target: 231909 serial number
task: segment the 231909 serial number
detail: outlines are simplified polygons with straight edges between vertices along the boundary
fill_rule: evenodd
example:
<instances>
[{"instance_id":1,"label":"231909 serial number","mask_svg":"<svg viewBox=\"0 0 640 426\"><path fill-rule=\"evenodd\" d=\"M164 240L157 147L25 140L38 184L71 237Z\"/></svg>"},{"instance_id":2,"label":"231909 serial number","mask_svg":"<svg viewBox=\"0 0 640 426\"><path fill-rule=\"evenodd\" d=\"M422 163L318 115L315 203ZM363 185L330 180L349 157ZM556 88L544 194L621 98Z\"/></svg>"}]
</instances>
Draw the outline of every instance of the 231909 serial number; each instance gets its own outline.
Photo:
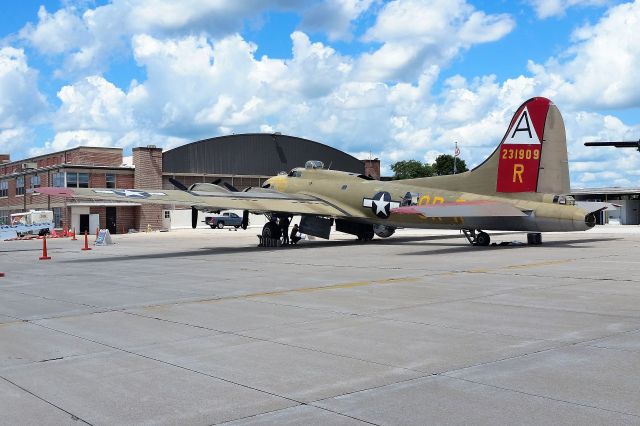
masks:
<instances>
[{"instance_id":1,"label":"231909 serial number","mask_svg":"<svg viewBox=\"0 0 640 426\"><path fill-rule=\"evenodd\" d=\"M538 160L540 155L540 149L516 149L511 148L507 149L502 149L502 159L515 159L522 160L524 159L529 160L531 159Z\"/></svg>"}]
</instances>

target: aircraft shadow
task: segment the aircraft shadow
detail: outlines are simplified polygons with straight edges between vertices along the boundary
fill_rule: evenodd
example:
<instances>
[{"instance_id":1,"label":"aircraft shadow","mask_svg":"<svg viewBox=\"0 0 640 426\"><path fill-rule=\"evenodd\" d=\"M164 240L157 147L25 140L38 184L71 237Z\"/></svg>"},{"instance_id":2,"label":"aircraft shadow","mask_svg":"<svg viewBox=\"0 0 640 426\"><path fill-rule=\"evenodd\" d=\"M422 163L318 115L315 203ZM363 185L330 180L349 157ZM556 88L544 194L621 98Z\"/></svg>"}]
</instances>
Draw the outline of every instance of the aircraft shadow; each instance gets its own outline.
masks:
<instances>
[{"instance_id":1,"label":"aircraft shadow","mask_svg":"<svg viewBox=\"0 0 640 426\"><path fill-rule=\"evenodd\" d=\"M386 244L415 243L422 241L435 240L449 238L458 238L458 236L432 236L430 237L404 237L391 240L374 240L366 243L362 243L355 240L341 240L335 241L315 240L302 242L296 245L290 245L282 247L258 247L256 238L256 244L251 246L219 247L212 248L208 247L196 248L192 250L160 253L153 253L136 255L116 256L102 257L98 259L94 258L86 259L78 259L62 261L64 263L83 263L150 259L172 258L244 253L285 252L289 252L295 250L318 249L328 247L354 246Z\"/></svg>"},{"instance_id":2,"label":"aircraft shadow","mask_svg":"<svg viewBox=\"0 0 640 426\"><path fill-rule=\"evenodd\" d=\"M434 243L429 245L430 247L435 246L447 246L447 248L399 253L401 255L410 256L423 255L421 256L431 255L450 254L465 253L475 251L484 251L507 250L526 249L532 247L525 243L519 242L515 244L499 244L482 247L467 245L453 247L442 243ZM541 248L562 247L583 248L593 248L595 242L617 241L621 238L615 238L607 237L605 238L600 238L580 239L557 241L544 242L540 245L533 247Z\"/></svg>"},{"instance_id":3,"label":"aircraft shadow","mask_svg":"<svg viewBox=\"0 0 640 426\"><path fill-rule=\"evenodd\" d=\"M194 248L193 250L120 256L108 256L97 258L66 260L61 263L73 263L114 262L132 260L157 259L219 255L227 254L277 252L289 254L294 251L301 250L350 246L357 247L367 245L405 245L416 246L423 242L434 241L427 246L446 246L446 248L439 249L414 251L397 254L406 255L431 255L461 253L475 251L515 249L529 247L525 244L499 245L484 247L472 246L465 241L463 237L456 235L446 235L442 236L402 237L382 240L382 239L375 240L365 243L361 243L355 240L346 240L332 241L316 240L288 246L274 248L257 247L257 245L248 246L204 248ZM597 238L544 242L539 247L578 246L585 248L584 244L606 241L615 241L619 238ZM443 240L457 239L462 238L462 245L452 246L445 242L437 242ZM491 234L493 236L506 234ZM517 234L507 234L516 236Z\"/></svg>"}]
</instances>

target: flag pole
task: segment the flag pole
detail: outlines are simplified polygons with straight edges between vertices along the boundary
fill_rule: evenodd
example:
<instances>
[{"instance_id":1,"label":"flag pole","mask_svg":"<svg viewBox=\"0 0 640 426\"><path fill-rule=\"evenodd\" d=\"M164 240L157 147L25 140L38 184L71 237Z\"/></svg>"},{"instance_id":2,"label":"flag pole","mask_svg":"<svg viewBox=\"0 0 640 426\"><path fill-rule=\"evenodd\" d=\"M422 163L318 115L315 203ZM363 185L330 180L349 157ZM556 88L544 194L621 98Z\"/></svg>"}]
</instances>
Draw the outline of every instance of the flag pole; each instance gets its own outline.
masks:
<instances>
[{"instance_id":1,"label":"flag pole","mask_svg":"<svg viewBox=\"0 0 640 426\"><path fill-rule=\"evenodd\" d=\"M457 157L458 153L457 140L455 143L454 157L454 161L453 174L455 175L457 172Z\"/></svg>"}]
</instances>

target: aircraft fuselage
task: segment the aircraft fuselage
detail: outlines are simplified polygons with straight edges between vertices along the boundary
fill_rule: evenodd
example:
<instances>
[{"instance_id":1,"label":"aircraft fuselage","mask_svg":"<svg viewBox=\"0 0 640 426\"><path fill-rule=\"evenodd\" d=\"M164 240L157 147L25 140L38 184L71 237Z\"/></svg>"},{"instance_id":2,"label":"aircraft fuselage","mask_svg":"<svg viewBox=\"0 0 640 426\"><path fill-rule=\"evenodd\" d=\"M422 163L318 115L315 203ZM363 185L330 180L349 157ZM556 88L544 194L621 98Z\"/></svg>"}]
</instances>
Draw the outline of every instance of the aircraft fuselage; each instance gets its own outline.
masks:
<instances>
[{"instance_id":1,"label":"aircraft fuselage","mask_svg":"<svg viewBox=\"0 0 640 426\"><path fill-rule=\"evenodd\" d=\"M355 174L330 170L297 168L287 175L280 175L267 180L270 187L285 193L312 195L332 204L346 213L350 220L392 227L456 229L506 230L535 232L564 231L582 231L593 227L592 218L587 219L583 210L575 206L553 203L554 194L544 194L536 193L499 196L489 196L460 191L453 191L410 184L406 184L401 181L386 181L368 180ZM496 201L512 205L525 212L527 216L515 217L484 217L480 214L476 217L448 217L394 214L392 208L404 205L432 206L449 203L462 203L468 201Z\"/></svg>"}]
</instances>

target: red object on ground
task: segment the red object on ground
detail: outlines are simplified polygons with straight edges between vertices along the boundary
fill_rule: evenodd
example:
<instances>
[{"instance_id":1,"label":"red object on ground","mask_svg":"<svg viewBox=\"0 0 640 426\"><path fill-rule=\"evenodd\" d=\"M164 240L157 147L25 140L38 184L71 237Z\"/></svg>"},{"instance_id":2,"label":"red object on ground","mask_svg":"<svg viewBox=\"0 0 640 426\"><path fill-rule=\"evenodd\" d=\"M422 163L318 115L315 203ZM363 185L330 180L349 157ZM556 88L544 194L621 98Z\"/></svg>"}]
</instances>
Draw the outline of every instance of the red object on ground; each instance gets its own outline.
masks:
<instances>
[{"instance_id":1,"label":"red object on ground","mask_svg":"<svg viewBox=\"0 0 640 426\"><path fill-rule=\"evenodd\" d=\"M75 226L73 229L72 238L71 240L75 241L77 240L76 235Z\"/></svg>"},{"instance_id":2,"label":"red object on ground","mask_svg":"<svg viewBox=\"0 0 640 426\"><path fill-rule=\"evenodd\" d=\"M62 236L64 237L68 237L69 234L67 225L65 225L63 229L63 230Z\"/></svg>"},{"instance_id":3,"label":"red object on ground","mask_svg":"<svg viewBox=\"0 0 640 426\"><path fill-rule=\"evenodd\" d=\"M4 277L6 275L2 272L0 272L0 277Z\"/></svg>"},{"instance_id":4,"label":"red object on ground","mask_svg":"<svg viewBox=\"0 0 640 426\"><path fill-rule=\"evenodd\" d=\"M83 251L90 250L92 249L88 246L88 233L85 229L84 240L84 247L82 249Z\"/></svg>"},{"instance_id":5,"label":"red object on ground","mask_svg":"<svg viewBox=\"0 0 640 426\"><path fill-rule=\"evenodd\" d=\"M42 239L43 243L43 252L41 257L39 257L39 260L49 260L52 258L48 256L47 251L47 246L46 242L47 238L45 237Z\"/></svg>"}]
</instances>

